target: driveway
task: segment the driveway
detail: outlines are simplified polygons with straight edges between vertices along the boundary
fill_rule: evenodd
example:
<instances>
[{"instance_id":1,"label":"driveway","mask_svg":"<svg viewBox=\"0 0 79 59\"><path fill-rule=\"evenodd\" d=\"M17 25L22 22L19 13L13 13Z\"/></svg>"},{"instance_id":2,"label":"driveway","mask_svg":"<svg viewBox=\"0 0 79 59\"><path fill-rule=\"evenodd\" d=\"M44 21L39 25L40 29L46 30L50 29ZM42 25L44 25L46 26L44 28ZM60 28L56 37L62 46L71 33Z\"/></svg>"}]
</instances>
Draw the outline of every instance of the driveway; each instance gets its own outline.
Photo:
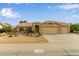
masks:
<instances>
[{"instance_id":1,"label":"driveway","mask_svg":"<svg viewBox=\"0 0 79 59\"><path fill-rule=\"evenodd\" d=\"M79 34L58 34L56 35L44 35L45 38L48 39L49 42L52 43L53 43L57 44L60 48L62 48L67 55L79 55Z\"/></svg>"}]
</instances>

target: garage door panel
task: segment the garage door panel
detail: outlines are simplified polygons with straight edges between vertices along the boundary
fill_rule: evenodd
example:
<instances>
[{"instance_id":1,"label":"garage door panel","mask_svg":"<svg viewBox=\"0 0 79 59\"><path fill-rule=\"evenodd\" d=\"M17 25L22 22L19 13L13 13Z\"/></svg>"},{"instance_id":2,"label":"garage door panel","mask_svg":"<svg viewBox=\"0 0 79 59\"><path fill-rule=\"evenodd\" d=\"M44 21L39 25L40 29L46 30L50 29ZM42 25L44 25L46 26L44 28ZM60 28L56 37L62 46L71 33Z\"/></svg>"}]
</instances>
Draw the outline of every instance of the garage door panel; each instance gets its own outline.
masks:
<instances>
[{"instance_id":1,"label":"garage door panel","mask_svg":"<svg viewBox=\"0 0 79 59\"><path fill-rule=\"evenodd\" d=\"M58 28L56 27L49 27L45 28L42 28L43 35L44 34L54 34L58 33Z\"/></svg>"},{"instance_id":2,"label":"garage door panel","mask_svg":"<svg viewBox=\"0 0 79 59\"><path fill-rule=\"evenodd\" d=\"M66 27L62 27L61 29L61 33L67 33L68 32L68 28Z\"/></svg>"}]
</instances>

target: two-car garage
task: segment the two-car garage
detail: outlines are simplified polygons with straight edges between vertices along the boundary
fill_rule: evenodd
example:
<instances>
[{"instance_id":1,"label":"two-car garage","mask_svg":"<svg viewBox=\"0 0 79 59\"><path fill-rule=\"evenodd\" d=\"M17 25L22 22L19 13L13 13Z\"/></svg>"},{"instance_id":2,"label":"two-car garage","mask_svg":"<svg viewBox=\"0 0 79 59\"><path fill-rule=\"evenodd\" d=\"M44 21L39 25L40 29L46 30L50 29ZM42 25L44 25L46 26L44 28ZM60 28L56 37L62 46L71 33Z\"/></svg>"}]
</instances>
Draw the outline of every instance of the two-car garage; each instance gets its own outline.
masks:
<instances>
[{"instance_id":1,"label":"two-car garage","mask_svg":"<svg viewBox=\"0 0 79 59\"><path fill-rule=\"evenodd\" d=\"M69 33L69 27L62 26L60 29L60 33L63 34Z\"/></svg>"},{"instance_id":2,"label":"two-car garage","mask_svg":"<svg viewBox=\"0 0 79 59\"><path fill-rule=\"evenodd\" d=\"M69 33L70 29L70 26L67 24L63 25L55 23L50 23L52 24L48 23L44 23L42 26L41 32L43 33L41 34L64 34Z\"/></svg>"},{"instance_id":3,"label":"two-car garage","mask_svg":"<svg viewBox=\"0 0 79 59\"><path fill-rule=\"evenodd\" d=\"M42 29L42 33L45 34L57 34L58 32L58 27L43 27Z\"/></svg>"}]
</instances>

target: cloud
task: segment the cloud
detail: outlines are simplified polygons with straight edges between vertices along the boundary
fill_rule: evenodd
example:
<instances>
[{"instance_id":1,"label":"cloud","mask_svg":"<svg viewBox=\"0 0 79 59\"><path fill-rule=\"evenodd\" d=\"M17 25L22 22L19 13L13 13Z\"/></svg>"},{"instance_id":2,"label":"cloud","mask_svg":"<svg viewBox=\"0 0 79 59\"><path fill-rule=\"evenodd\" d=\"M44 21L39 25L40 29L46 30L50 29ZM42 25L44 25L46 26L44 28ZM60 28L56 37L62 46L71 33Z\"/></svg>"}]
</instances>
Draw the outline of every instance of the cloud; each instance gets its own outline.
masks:
<instances>
[{"instance_id":1,"label":"cloud","mask_svg":"<svg viewBox=\"0 0 79 59\"><path fill-rule=\"evenodd\" d=\"M79 15L71 15L72 18L79 18Z\"/></svg>"},{"instance_id":2,"label":"cloud","mask_svg":"<svg viewBox=\"0 0 79 59\"><path fill-rule=\"evenodd\" d=\"M61 4L63 5L59 5L55 8L58 8L64 10L79 10L79 4Z\"/></svg>"},{"instance_id":3,"label":"cloud","mask_svg":"<svg viewBox=\"0 0 79 59\"><path fill-rule=\"evenodd\" d=\"M2 8L4 9L0 10L0 15L8 18L13 18L20 17L20 14L19 16L18 12L13 11L12 8Z\"/></svg>"},{"instance_id":4,"label":"cloud","mask_svg":"<svg viewBox=\"0 0 79 59\"><path fill-rule=\"evenodd\" d=\"M52 7L53 6L48 6L48 9L51 9Z\"/></svg>"},{"instance_id":5,"label":"cloud","mask_svg":"<svg viewBox=\"0 0 79 59\"><path fill-rule=\"evenodd\" d=\"M14 4L19 5L23 3L7 3L7 5L8 5Z\"/></svg>"}]
</instances>

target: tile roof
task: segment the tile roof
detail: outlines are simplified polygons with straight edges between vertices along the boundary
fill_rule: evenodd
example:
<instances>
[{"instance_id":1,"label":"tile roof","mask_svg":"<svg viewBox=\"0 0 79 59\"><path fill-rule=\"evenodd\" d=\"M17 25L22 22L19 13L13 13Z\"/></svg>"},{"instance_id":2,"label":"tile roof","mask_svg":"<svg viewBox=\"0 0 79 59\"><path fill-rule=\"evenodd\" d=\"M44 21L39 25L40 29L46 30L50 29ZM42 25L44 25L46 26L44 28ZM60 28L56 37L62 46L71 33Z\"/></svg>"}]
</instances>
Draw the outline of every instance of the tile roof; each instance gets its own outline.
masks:
<instances>
[{"instance_id":1,"label":"tile roof","mask_svg":"<svg viewBox=\"0 0 79 59\"><path fill-rule=\"evenodd\" d=\"M62 26L69 26L70 24L63 22L50 21L45 21L47 22L40 22L42 23L38 22L29 23L27 22L20 23L16 26L25 27L29 27L33 25L34 24L38 24L42 25L48 23L56 24Z\"/></svg>"},{"instance_id":2,"label":"tile roof","mask_svg":"<svg viewBox=\"0 0 79 59\"><path fill-rule=\"evenodd\" d=\"M25 27L33 26L32 25L32 23L20 23L16 26Z\"/></svg>"},{"instance_id":3,"label":"tile roof","mask_svg":"<svg viewBox=\"0 0 79 59\"><path fill-rule=\"evenodd\" d=\"M63 22L62 22L50 21L45 21L47 22L43 22L43 24L46 23L53 23L63 26L69 26L71 24Z\"/></svg>"}]
</instances>

